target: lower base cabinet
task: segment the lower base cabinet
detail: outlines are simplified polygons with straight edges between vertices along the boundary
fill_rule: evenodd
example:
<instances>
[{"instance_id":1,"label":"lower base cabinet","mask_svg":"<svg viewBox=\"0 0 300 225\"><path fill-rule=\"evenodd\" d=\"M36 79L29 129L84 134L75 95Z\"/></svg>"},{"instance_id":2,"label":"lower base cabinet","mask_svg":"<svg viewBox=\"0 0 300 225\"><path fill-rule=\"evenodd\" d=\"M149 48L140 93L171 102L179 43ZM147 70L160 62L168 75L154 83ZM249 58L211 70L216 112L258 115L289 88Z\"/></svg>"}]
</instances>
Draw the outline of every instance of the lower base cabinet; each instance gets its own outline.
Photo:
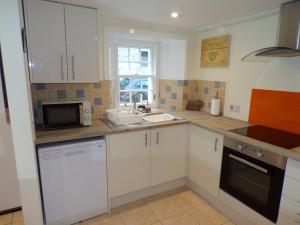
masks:
<instances>
[{"instance_id":1,"label":"lower base cabinet","mask_svg":"<svg viewBox=\"0 0 300 225\"><path fill-rule=\"evenodd\" d=\"M223 136L219 134L195 126L191 126L190 137L189 161L188 178L195 183L200 187L209 193L216 197L218 197L220 175L221 169L223 146Z\"/></svg>"},{"instance_id":2,"label":"lower base cabinet","mask_svg":"<svg viewBox=\"0 0 300 225\"><path fill-rule=\"evenodd\" d=\"M109 178L109 183L110 197L115 197L143 189L151 186L160 184L181 178L186 176L186 148L187 125L178 125L154 129L115 134L108 136L108 160L109 170L108 174Z\"/></svg>"}]
</instances>

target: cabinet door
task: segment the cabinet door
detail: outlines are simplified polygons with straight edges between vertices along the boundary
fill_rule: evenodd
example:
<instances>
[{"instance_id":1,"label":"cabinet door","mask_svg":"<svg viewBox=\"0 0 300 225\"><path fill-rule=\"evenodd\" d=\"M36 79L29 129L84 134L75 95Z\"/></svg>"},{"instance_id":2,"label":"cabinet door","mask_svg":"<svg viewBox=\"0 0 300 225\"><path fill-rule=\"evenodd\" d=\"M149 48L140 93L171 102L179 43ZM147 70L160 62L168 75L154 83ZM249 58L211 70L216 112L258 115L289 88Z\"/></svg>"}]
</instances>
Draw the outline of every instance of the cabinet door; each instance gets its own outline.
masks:
<instances>
[{"instance_id":1,"label":"cabinet door","mask_svg":"<svg viewBox=\"0 0 300 225\"><path fill-rule=\"evenodd\" d=\"M65 34L64 11L64 5L47 1L27 0L27 18L28 34L29 50L30 62L29 60L31 79L31 83L63 83L67 82L67 68L66 49Z\"/></svg>"},{"instance_id":2,"label":"cabinet door","mask_svg":"<svg viewBox=\"0 0 300 225\"><path fill-rule=\"evenodd\" d=\"M74 83L92 83L100 81L100 77L98 71L98 48L97 25L97 13L96 9L93 9L69 5L65 5L65 13L66 31L68 66L68 74L69 82Z\"/></svg>"},{"instance_id":3,"label":"cabinet door","mask_svg":"<svg viewBox=\"0 0 300 225\"><path fill-rule=\"evenodd\" d=\"M223 144L223 136L204 129L198 127L192 126L190 136L189 162L189 166L188 177L202 188L208 192L216 197L218 197L219 184L221 167Z\"/></svg>"},{"instance_id":4,"label":"cabinet door","mask_svg":"<svg viewBox=\"0 0 300 225\"><path fill-rule=\"evenodd\" d=\"M109 135L109 183L110 197L114 197L118 196L135 191L148 187L150 184L150 136L149 131L139 131L135 132L131 132L118 134Z\"/></svg>"},{"instance_id":5,"label":"cabinet door","mask_svg":"<svg viewBox=\"0 0 300 225\"><path fill-rule=\"evenodd\" d=\"M177 179L185 176L186 154L186 145L187 127L184 125L180 126L174 126L156 129L151 130L151 185L155 185L163 183Z\"/></svg>"}]
</instances>

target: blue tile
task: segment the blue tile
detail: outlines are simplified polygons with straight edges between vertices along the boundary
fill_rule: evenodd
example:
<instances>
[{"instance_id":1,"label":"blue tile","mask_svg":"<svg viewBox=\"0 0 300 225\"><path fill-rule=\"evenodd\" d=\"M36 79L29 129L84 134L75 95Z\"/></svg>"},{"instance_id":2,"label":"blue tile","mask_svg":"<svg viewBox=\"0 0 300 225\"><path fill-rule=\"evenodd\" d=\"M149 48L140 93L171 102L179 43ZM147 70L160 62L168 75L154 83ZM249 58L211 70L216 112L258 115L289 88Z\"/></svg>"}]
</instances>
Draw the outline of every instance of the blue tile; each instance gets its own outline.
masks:
<instances>
[{"instance_id":1,"label":"blue tile","mask_svg":"<svg viewBox=\"0 0 300 225\"><path fill-rule=\"evenodd\" d=\"M172 90L171 86L166 86L165 90L167 91L165 92L171 92Z\"/></svg>"},{"instance_id":2,"label":"blue tile","mask_svg":"<svg viewBox=\"0 0 300 225\"><path fill-rule=\"evenodd\" d=\"M166 104L166 99L162 98L160 98L160 104Z\"/></svg>"},{"instance_id":3,"label":"blue tile","mask_svg":"<svg viewBox=\"0 0 300 225\"><path fill-rule=\"evenodd\" d=\"M209 88L205 87L204 90L204 94L207 95L209 94Z\"/></svg>"},{"instance_id":4,"label":"blue tile","mask_svg":"<svg viewBox=\"0 0 300 225\"><path fill-rule=\"evenodd\" d=\"M45 90L46 89L46 85L41 83L39 84L35 84L35 90L40 90L38 91L42 90Z\"/></svg>"},{"instance_id":5,"label":"blue tile","mask_svg":"<svg viewBox=\"0 0 300 225\"><path fill-rule=\"evenodd\" d=\"M172 99L177 99L177 94L176 93L172 93L171 96Z\"/></svg>"},{"instance_id":6,"label":"blue tile","mask_svg":"<svg viewBox=\"0 0 300 225\"><path fill-rule=\"evenodd\" d=\"M99 83L94 83L94 89L101 89L102 87L102 83L101 82Z\"/></svg>"},{"instance_id":7,"label":"blue tile","mask_svg":"<svg viewBox=\"0 0 300 225\"><path fill-rule=\"evenodd\" d=\"M221 82L217 81L215 82L214 83L214 87L216 88L220 88L220 83Z\"/></svg>"},{"instance_id":8,"label":"blue tile","mask_svg":"<svg viewBox=\"0 0 300 225\"><path fill-rule=\"evenodd\" d=\"M211 102L208 102L208 109L211 109Z\"/></svg>"},{"instance_id":9,"label":"blue tile","mask_svg":"<svg viewBox=\"0 0 300 225\"><path fill-rule=\"evenodd\" d=\"M65 99L66 97L66 90L57 90L57 99Z\"/></svg>"},{"instance_id":10,"label":"blue tile","mask_svg":"<svg viewBox=\"0 0 300 225\"><path fill-rule=\"evenodd\" d=\"M76 98L84 98L85 97L85 93L84 89L76 89Z\"/></svg>"},{"instance_id":11,"label":"blue tile","mask_svg":"<svg viewBox=\"0 0 300 225\"><path fill-rule=\"evenodd\" d=\"M176 106L171 106L171 110L176 110Z\"/></svg>"},{"instance_id":12,"label":"blue tile","mask_svg":"<svg viewBox=\"0 0 300 225\"><path fill-rule=\"evenodd\" d=\"M102 105L102 98L97 97L95 98L94 99L94 105Z\"/></svg>"}]
</instances>

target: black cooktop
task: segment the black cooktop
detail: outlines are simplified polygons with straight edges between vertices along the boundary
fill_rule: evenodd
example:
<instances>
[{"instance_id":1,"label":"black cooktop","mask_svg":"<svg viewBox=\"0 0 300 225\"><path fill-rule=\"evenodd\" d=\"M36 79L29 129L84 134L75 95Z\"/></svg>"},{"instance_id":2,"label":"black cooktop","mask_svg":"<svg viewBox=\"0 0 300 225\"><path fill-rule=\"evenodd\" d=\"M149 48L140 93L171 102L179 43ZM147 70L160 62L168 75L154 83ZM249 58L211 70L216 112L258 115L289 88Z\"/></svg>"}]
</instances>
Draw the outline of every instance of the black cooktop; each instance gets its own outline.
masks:
<instances>
[{"instance_id":1,"label":"black cooktop","mask_svg":"<svg viewBox=\"0 0 300 225\"><path fill-rule=\"evenodd\" d=\"M281 147L288 149L292 149L297 147L300 146L300 135L288 132L259 125L253 125L255 126L250 126L242 128L235 129L230 131L247 137L249 137L255 139Z\"/></svg>"}]
</instances>

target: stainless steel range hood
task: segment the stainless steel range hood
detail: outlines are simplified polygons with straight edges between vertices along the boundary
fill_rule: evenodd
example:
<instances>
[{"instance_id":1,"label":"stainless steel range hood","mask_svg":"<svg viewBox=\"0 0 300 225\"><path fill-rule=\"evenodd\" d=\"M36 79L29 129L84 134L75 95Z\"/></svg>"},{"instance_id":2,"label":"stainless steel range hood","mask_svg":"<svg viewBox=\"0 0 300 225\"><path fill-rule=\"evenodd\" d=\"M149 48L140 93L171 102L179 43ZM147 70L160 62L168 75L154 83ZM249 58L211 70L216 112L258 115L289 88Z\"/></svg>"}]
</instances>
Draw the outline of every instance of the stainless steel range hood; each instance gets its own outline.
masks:
<instances>
[{"instance_id":1,"label":"stainless steel range hood","mask_svg":"<svg viewBox=\"0 0 300 225\"><path fill-rule=\"evenodd\" d=\"M242 59L242 62L262 62L267 61L271 59L271 57L289 57L300 56L300 0L296 0L294 1L282 4L280 11L280 17L277 38L277 46L275 47L264 48L251 53L246 56Z\"/></svg>"}]
</instances>

